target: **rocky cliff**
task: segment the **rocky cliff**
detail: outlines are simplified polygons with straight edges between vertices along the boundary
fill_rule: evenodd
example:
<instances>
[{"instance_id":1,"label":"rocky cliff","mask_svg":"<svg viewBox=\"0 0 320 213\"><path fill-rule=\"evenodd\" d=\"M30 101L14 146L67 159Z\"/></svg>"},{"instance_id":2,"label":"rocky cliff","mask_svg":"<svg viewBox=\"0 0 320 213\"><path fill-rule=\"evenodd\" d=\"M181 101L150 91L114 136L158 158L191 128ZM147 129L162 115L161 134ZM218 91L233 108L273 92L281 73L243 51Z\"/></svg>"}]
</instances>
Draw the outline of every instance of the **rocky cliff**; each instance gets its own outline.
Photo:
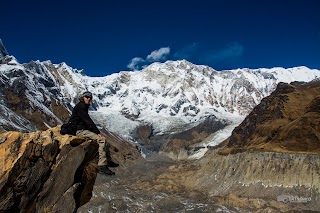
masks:
<instances>
[{"instance_id":1,"label":"rocky cliff","mask_svg":"<svg viewBox=\"0 0 320 213\"><path fill-rule=\"evenodd\" d=\"M91 193L96 177L96 167L97 161L96 155L98 148L98 144L94 141L67 135L61 136L59 133L59 128L55 128L41 132L41 131L29 133L7 132L0 135L2 142L0 146L0 212L75 212L78 207L89 201L91 197Z\"/></svg>"},{"instance_id":2,"label":"rocky cliff","mask_svg":"<svg viewBox=\"0 0 320 213\"><path fill-rule=\"evenodd\" d=\"M59 135L60 126L46 130L28 133L12 132L7 132L0 135L0 212L75 212L81 206L90 200L94 183L96 179L97 169L96 171L98 145L96 141L69 135ZM118 136L110 132L107 132L108 141L111 145L111 154L114 160L120 163L123 168L133 160L141 158L139 152L131 145Z\"/></svg>"}]
</instances>

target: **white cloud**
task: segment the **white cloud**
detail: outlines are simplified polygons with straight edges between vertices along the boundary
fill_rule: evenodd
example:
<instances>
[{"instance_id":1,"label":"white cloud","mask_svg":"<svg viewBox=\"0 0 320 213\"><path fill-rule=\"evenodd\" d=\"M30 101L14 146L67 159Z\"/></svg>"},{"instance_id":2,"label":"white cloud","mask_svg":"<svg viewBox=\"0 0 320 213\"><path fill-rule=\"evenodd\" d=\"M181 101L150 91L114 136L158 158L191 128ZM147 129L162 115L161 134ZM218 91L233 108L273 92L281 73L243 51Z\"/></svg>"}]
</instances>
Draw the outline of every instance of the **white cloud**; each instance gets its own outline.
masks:
<instances>
[{"instance_id":1,"label":"white cloud","mask_svg":"<svg viewBox=\"0 0 320 213\"><path fill-rule=\"evenodd\" d=\"M140 57L137 57L133 58L127 66L130 69L134 70L138 70L141 68L145 67L152 62L160 61L165 60L167 56L170 52L170 48L168 47L163 47L161 48L153 51L144 59Z\"/></svg>"},{"instance_id":2,"label":"white cloud","mask_svg":"<svg viewBox=\"0 0 320 213\"><path fill-rule=\"evenodd\" d=\"M131 60L127 67L133 70L135 70L139 69L139 64L145 62L145 60L139 57L136 57L132 59Z\"/></svg>"},{"instance_id":3,"label":"white cloud","mask_svg":"<svg viewBox=\"0 0 320 213\"><path fill-rule=\"evenodd\" d=\"M150 53L147 57L147 61L154 62L154 61L158 61L166 59L166 57L170 52L170 48L168 47L163 47L158 50L155 50Z\"/></svg>"}]
</instances>

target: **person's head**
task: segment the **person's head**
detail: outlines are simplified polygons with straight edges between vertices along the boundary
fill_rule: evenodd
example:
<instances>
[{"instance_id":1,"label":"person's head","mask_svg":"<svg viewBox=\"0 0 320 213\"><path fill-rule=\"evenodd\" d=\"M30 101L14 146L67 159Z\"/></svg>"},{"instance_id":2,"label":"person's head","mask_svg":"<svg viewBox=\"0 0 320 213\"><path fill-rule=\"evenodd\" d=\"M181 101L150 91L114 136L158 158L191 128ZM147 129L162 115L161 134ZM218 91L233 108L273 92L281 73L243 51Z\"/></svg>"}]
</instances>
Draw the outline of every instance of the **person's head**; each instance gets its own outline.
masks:
<instances>
[{"instance_id":1,"label":"person's head","mask_svg":"<svg viewBox=\"0 0 320 213\"><path fill-rule=\"evenodd\" d=\"M93 97L91 92L87 91L83 93L80 97L80 101L82 101L86 104L90 104L92 100Z\"/></svg>"}]
</instances>

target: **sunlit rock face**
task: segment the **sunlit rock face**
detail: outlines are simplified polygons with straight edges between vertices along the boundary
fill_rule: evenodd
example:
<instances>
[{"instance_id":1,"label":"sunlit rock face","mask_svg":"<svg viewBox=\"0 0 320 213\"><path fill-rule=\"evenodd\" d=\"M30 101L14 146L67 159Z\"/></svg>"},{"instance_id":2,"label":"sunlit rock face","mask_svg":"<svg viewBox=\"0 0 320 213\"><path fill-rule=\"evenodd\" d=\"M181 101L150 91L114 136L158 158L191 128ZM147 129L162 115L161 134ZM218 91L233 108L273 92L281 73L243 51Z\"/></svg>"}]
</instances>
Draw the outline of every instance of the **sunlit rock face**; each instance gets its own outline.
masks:
<instances>
[{"instance_id":1,"label":"sunlit rock face","mask_svg":"<svg viewBox=\"0 0 320 213\"><path fill-rule=\"evenodd\" d=\"M96 169L97 161L96 154L98 150L98 143L94 141L67 135L61 136L59 133L59 126L45 131L40 131L29 133L11 132L7 132L0 135L1 140L0 149L0 212L76 212L77 208L84 204L90 200L93 186L95 182L97 172Z\"/></svg>"}]
</instances>

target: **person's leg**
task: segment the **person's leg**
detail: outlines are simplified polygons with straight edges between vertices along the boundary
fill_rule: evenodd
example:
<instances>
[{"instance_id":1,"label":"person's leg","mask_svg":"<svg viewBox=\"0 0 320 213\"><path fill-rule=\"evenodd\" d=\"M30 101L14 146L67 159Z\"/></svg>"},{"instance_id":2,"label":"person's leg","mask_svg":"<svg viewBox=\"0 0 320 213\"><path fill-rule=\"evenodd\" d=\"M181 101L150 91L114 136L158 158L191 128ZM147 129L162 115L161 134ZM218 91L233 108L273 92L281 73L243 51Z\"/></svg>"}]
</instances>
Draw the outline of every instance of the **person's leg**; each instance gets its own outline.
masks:
<instances>
[{"instance_id":1,"label":"person's leg","mask_svg":"<svg viewBox=\"0 0 320 213\"><path fill-rule=\"evenodd\" d=\"M105 151L106 163L107 166L112 167L118 167L119 165L119 164L112 161L110 151L110 145L106 142L104 147Z\"/></svg>"},{"instance_id":2,"label":"person's leg","mask_svg":"<svg viewBox=\"0 0 320 213\"><path fill-rule=\"evenodd\" d=\"M100 139L99 135L88 130L80 130L75 134L78 136L80 136L92 139L97 141L99 145L98 152L99 150L99 157L98 166L102 166L107 165L106 150L107 150L105 146L106 146L105 143L106 145L105 141Z\"/></svg>"},{"instance_id":3,"label":"person's leg","mask_svg":"<svg viewBox=\"0 0 320 213\"><path fill-rule=\"evenodd\" d=\"M105 166L107 165L106 150L105 152L106 148L106 142L100 139L98 140L99 148L99 157L98 166ZM98 137L100 138L99 135Z\"/></svg>"},{"instance_id":4,"label":"person's leg","mask_svg":"<svg viewBox=\"0 0 320 213\"><path fill-rule=\"evenodd\" d=\"M84 137L97 141L99 146L98 151L99 152L98 165L99 171L103 171L101 172L109 175L113 175L114 174L107 166L108 161L107 157L108 155L111 160L110 153L108 147L106 147L106 142L103 140L101 140L100 136L88 130L78 130L76 134L77 136Z\"/></svg>"}]
</instances>

